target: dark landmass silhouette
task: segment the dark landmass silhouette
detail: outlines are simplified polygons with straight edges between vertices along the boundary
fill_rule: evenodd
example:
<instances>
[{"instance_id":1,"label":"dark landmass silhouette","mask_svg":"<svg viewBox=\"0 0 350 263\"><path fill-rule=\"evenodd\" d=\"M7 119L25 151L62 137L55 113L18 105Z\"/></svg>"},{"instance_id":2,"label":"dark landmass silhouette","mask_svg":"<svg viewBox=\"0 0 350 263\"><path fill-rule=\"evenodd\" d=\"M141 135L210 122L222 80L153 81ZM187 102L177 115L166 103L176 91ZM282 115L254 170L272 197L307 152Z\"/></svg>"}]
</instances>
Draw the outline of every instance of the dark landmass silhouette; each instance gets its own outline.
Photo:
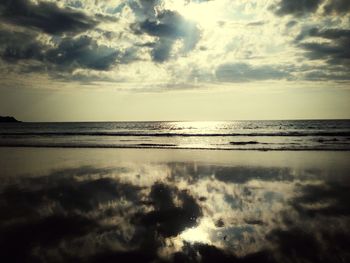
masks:
<instances>
[{"instance_id":1,"label":"dark landmass silhouette","mask_svg":"<svg viewBox=\"0 0 350 263\"><path fill-rule=\"evenodd\" d=\"M11 116L0 116L0 123L12 123L21 122L19 121L13 117Z\"/></svg>"}]
</instances>

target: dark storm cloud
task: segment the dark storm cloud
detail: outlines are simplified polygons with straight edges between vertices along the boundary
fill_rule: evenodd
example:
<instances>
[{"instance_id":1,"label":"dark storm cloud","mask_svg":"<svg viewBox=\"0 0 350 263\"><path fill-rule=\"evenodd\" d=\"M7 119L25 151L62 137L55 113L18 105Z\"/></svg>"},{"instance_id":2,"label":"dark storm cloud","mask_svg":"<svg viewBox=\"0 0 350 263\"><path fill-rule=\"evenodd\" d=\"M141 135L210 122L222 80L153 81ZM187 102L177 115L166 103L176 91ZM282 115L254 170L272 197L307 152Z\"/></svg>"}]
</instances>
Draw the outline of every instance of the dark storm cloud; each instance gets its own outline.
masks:
<instances>
[{"instance_id":1,"label":"dark storm cloud","mask_svg":"<svg viewBox=\"0 0 350 263\"><path fill-rule=\"evenodd\" d=\"M87 166L79 168L56 170L46 176L30 178L18 178L19 184L11 184L3 189L0 193L1 202L0 207L2 212L0 218L0 255L2 259L8 262L59 262L67 262L64 258L69 257L69 252L60 259L59 254L55 254L54 249L66 242L72 242L87 235L98 235L95 231L108 233L109 229L101 225L98 220L99 217L106 218L108 211L98 209L99 205L121 199L136 202L139 198L139 187L124 183L103 176L122 171L123 169L98 168ZM43 250L40 256L34 254L33 250ZM95 217L88 214L96 211L100 212ZM47 213L43 212L48 207ZM87 237L86 242L90 241Z\"/></svg>"},{"instance_id":2,"label":"dark storm cloud","mask_svg":"<svg viewBox=\"0 0 350 263\"><path fill-rule=\"evenodd\" d=\"M258 251L260 252L250 254L244 257L238 257L224 250L211 245L199 243L192 244L186 243L182 251L178 252L173 255L173 262L183 262L188 263L192 262L213 263L219 262L226 263L252 263L256 262L265 263L271 263L276 262L268 251Z\"/></svg>"},{"instance_id":3,"label":"dark storm cloud","mask_svg":"<svg viewBox=\"0 0 350 263\"><path fill-rule=\"evenodd\" d=\"M116 63L116 61L120 55L118 51L112 48L102 45L98 45L96 40L86 36L83 36L78 38L64 38L59 44L56 48L51 49L46 52L46 57L47 61L62 67L67 68L73 67L94 69L97 70L107 70Z\"/></svg>"},{"instance_id":4,"label":"dark storm cloud","mask_svg":"<svg viewBox=\"0 0 350 263\"><path fill-rule=\"evenodd\" d=\"M0 227L0 255L2 259L7 262L47 262L48 258L44 255L41 255L41 258L32 251L38 249L46 250L58 246L63 240L68 241L78 237L83 236L96 230L98 226L95 221L86 218L78 215L71 216L59 215L53 215L48 217L38 219L31 221L27 221L11 224L6 227ZM59 262L57 255L51 255L51 261Z\"/></svg>"},{"instance_id":5,"label":"dark storm cloud","mask_svg":"<svg viewBox=\"0 0 350 263\"><path fill-rule=\"evenodd\" d=\"M291 200L292 207L296 209L299 219L291 218L290 215L285 217L285 222L289 227L286 229L274 229L267 235L267 239L277 245L278 258L283 262L287 260L294 262L346 262L350 260L349 249L350 236L349 229L349 223L350 207L348 202L350 195L348 190L349 184L336 182L325 181L320 184L311 184L301 185L297 192L298 196ZM334 257L335 253L340 256Z\"/></svg>"},{"instance_id":6,"label":"dark storm cloud","mask_svg":"<svg viewBox=\"0 0 350 263\"><path fill-rule=\"evenodd\" d=\"M161 39L163 40L159 40L154 47L151 52L152 59L156 62L162 62L166 61L170 58L171 50L173 45L173 41L171 40L165 39Z\"/></svg>"},{"instance_id":7,"label":"dark storm cloud","mask_svg":"<svg viewBox=\"0 0 350 263\"><path fill-rule=\"evenodd\" d=\"M45 177L34 178L25 180L22 180L22 184L30 187L24 191L17 187L7 187L0 195L3 201L2 208L6 207L7 213L0 216L0 219L9 218L14 218L22 216L29 216L31 211L33 216L38 216L37 209L49 200L53 201L66 211L91 211L96 208L99 204L111 201L122 197L131 200L136 200L140 197L136 196L140 188L108 178L103 177L114 172L121 172L123 169L97 168L86 166L77 168L71 169L66 169L54 171ZM83 179L90 179L79 181L78 178Z\"/></svg>"},{"instance_id":8,"label":"dark storm cloud","mask_svg":"<svg viewBox=\"0 0 350 263\"><path fill-rule=\"evenodd\" d=\"M319 27L311 27L306 24L295 39L294 44L304 52L302 60L323 60L326 66L315 65L311 66L307 66L299 70L301 79L313 81L344 81L349 80L350 66L350 30L347 28L321 28L325 26L321 24ZM273 8L277 15L292 15L298 17L305 15L311 15L317 12L324 18L331 16L343 16L348 14L350 9L350 1L346 0L304 0L300 1L282 0ZM286 24L286 28L291 28L297 23L294 19Z\"/></svg>"},{"instance_id":9,"label":"dark storm cloud","mask_svg":"<svg viewBox=\"0 0 350 263\"><path fill-rule=\"evenodd\" d=\"M121 64L128 63L136 59L136 51L130 50L121 51L101 44L98 44L96 40L87 36L75 37L69 37L61 38L56 46L46 46L38 41L35 34L0 31L0 47L2 47L0 51L0 56L6 61L15 63L21 60L35 60L43 64L48 72L62 72L71 71L77 68L90 69L101 71L106 71L116 64ZM42 71L42 68L37 69Z\"/></svg>"},{"instance_id":10,"label":"dark storm cloud","mask_svg":"<svg viewBox=\"0 0 350 263\"><path fill-rule=\"evenodd\" d=\"M302 216L315 216L319 215L334 216L350 216L350 207L348 201L350 197L350 194L348 190L349 186L337 183L331 183L316 185L307 185L301 188L300 195L293 200L292 204ZM322 206L318 206L321 202Z\"/></svg>"},{"instance_id":11,"label":"dark storm cloud","mask_svg":"<svg viewBox=\"0 0 350 263\"><path fill-rule=\"evenodd\" d=\"M350 30L343 28L330 28L304 27L295 39L294 44L298 47L305 51L304 52L303 56L310 60L323 60L326 65L316 65L309 69L309 71L304 74L304 79L309 80L329 80L342 81L349 80L350 64Z\"/></svg>"},{"instance_id":12,"label":"dark storm cloud","mask_svg":"<svg viewBox=\"0 0 350 263\"><path fill-rule=\"evenodd\" d=\"M137 14L141 13L140 17L145 17L145 19L139 21L131 26L132 30L137 34L147 34L158 38L151 52L151 56L155 62L163 62L169 59L171 51L176 40L182 40L183 42L182 52L185 54L194 49L200 38L201 32L195 23L184 19L178 12L167 10L163 10L156 13L154 12L157 1L141 1L143 4L142 8L134 8L134 12Z\"/></svg>"},{"instance_id":13,"label":"dark storm cloud","mask_svg":"<svg viewBox=\"0 0 350 263\"><path fill-rule=\"evenodd\" d=\"M350 1L348 0L331 0L327 2L328 3L324 6L324 10L325 14L330 14L334 13L339 14L345 14L349 12L350 10Z\"/></svg>"},{"instance_id":14,"label":"dark storm cloud","mask_svg":"<svg viewBox=\"0 0 350 263\"><path fill-rule=\"evenodd\" d=\"M285 168L271 167L266 168L257 166L255 167L243 167L239 166L225 167L210 165L206 166L202 165L194 165L179 163L174 163L167 165L171 168L171 172L168 180L172 181L172 182L185 179L189 184L193 184L197 183L201 179L214 176L216 180L228 183L244 184L252 180L271 181L293 181L294 177L289 169Z\"/></svg>"},{"instance_id":15,"label":"dark storm cloud","mask_svg":"<svg viewBox=\"0 0 350 263\"><path fill-rule=\"evenodd\" d=\"M95 20L80 12L65 8L65 9L59 7L54 3L40 2L36 4L26 0L3 0L0 4L0 19L4 22L25 27L35 28L49 34L60 34L66 32L81 32L94 27L97 23Z\"/></svg>"},{"instance_id":16,"label":"dark storm cloud","mask_svg":"<svg viewBox=\"0 0 350 263\"><path fill-rule=\"evenodd\" d=\"M321 3L324 1L322 0L297 0L299 1L291 0L281 0L277 7L276 14L280 15L284 15L291 14L297 16L301 16L306 13L316 11Z\"/></svg>"},{"instance_id":17,"label":"dark storm cloud","mask_svg":"<svg viewBox=\"0 0 350 263\"><path fill-rule=\"evenodd\" d=\"M336 28L322 29L317 28L313 28L301 30L303 31L297 36L296 41L300 41L306 38L307 37L319 37L327 39L335 40L339 41L343 40L347 41L346 40L350 39L350 29L340 29Z\"/></svg>"},{"instance_id":18,"label":"dark storm cloud","mask_svg":"<svg viewBox=\"0 0 350 263\"><path fill-rule=\"evenodd\" d=\"M57 200L63 208L67 211L71 210L72 211L78 209L82 211L91 211L96 208L100 204L106 203L123 197L129 200L137 200L137 193L140 189L128 184L124 184L112 179L108 178L101 178L101 179L80 183L67 184L63 184L56 188L52 188L47 196L48 198L53 200ZM64 188L64 191L61 189Z\"/></svg>"},{"instance_id":19,"label":"dark storm cloud","mask_svg":"<svg viewBox=\"0 0 350 263\"><path fill-rule=\"evenodd\" d=\"M349 247L350 237L348 229L334 229L329 225L328 228L326 223L322 226L313 225L309 226L305 223L304 225L292 227L287 230L278 229L274 230L268 235L267 239L271 241L276 245L279 261L280 262L316 262L323 263L332 262L337 263L348 262L350 258L348 251ZM332 223L329 222L328 224L333 224L333 220Z\"/></svg>"},{"instance_id":20,"label":"dark storm cloud","mask_svg":"<svg viewBox=\"0 0 350 263\"><path fill-rule=\"evenodd\" d=\"M0 21L5 25L1 27L0 36L0 56L2 60L6 62L7 70L18 73L47 73L50 77L62 79L73 80L75 76L69 74L76 69L90 69L98 71L107 71L115 65L127 63L134 61L137 55L136 49L125 49L122 51L117 48L98 43L97 39L91 36L79 34L87 30L92 29L97 25L97 21L115 20L116 18L100 14L94 15L94 19L81 12L76 11L70 8L61 8L57 4L53 3L42 2L34 3L30 1L19 0L11 1L5 1L0 3ZM14 28L7 25L8 23L26 28L34 29L23 31L18 27ZM42 31L54 36L43 37ZM95 80L95 78L88 77L89 81ZM103 34L103 32L96 30L97 33Z\"/></svg>"},{"instance_id":21,"label":"dark storm cloud","mask_svg":"<svg viewBox=\"0 0 350 263\"><path fill-rule=\"evenodd\" d=\"M233 63L231 64L223 64L219 66L216 70L216 76L219 81L224 82L243 82L255 80L283 79L289 77L289 72L273 67L269 65L263 66L252 66L248 64L244 63Z\"/></svg>"},{"instance_id":22,"label":"dark storm cloud","mask_svg":"<svg viewBox=\"0 0 350 263\"><path fill-rule=\"evenodd\" d=\"M348 46L343 45L347 43L339 43L336 45L334 45L326 43L304 43L299 45L301 47L307 51L307 56L311 59L325 59L332 64L337 64L338 60L349 59L350 57L350 53L348 47Z\"/></svg>"},{"instance_id":23,"label":"dark storm cloud","mask_svg":"<svg viewBox=\"0 0 350 263\"><path fill-rule=\"evenodd\" d=\"M337 67L337 74L328 74L331 72L324 71L323 76L330 75L330 79L348 79L348 76L346 76L350 71L350 30L346 29L339 29L335 28L329 29L323 29L313 28L303 32L296 39L297 43L299 42L298 46L306 51L305 55L312 60L316 59L323 60L328 63L328 65L332 67L327 70L332 72L333 67ZM327 41L322 42L318 41L314 41L314 38L319 38Z\"/></svg>"},{"instance_id":24,"label":"dark storm cloud","mask_svg":"<svg viewBox=\"0 0 350 263\"><path fill-rule=\"evenodd\" d=\"M98 43L95 37L77 34L95 27L98 21L115 20L115 16L105 15L94 15L94 20L81 12L76 12L74 8L82 8L81 2L71 4L72 8L61 8L53 3L40 2L36 4L29 1L16 0L0 3L1 21L25 27L29 27L37 30L32 30L27 33L3 29L0 33L0 55L3 60L9 63L9 70L23 73L40 72L47 72L52 78L83 81L108 80L103 76L97 77L84 75L74 76L70 74L76 69L90 69L98 71L107 71L119 64L127 64L139 60L139 52L141 48L149 49L152 60L156 62L163 62L170 59L175 42L180 40L182 46L178 53L185 54L194 49L200 37L200 31L195 23L185 20L178 12L166 10L158 10L160 1L131 1L127 3L136 15L138 21L131 26L133 34L146 34L156 38L152 43L140 44L121 50L117 48ZM47 42L43 42L39 31L55 35ZM95 30L101 34L109 34L101 30ZM26 62L20 64L21 60Z\"/></svg>"},{"instance_id":25,"label":"dark storm cloud","mask_svg":"<svg viewBox=\"0 0 350 263\"><path fill-rule=\"evenodd\" d=\"M298 1L292 0L281 0L277 5L272 7L277 15L291 15L299 17L307 14L316 12L320 8L322 13L325 15L330 15L334 14L341 15L346 15L350 10L350 2L347 0L302 0ZM322 7L323 4L323 9Z\"/></svg>"},{"instance_id":26,"label":"dark storm cloud","mask_svg":"<svg viewBox=\"0 0 350 263\"><path fill-rule=\"evenodd\" d=\"M15 61L23 59L38 59L38 60L42 59L43 54L42 53L44 50L44 46L37 41L36 40L37 34L32 32L13 32L5 30L0 30L0 55L4 60L9 61Z\"/></svg>"},{"instance_id":27,"label":"dark storm cloud","mask_svg":"<svg viewBox=\"0 0 350 263\"><path fill-rule=\"evenodd\" d=\"M178 189L159 183L155 183L152 187L150 194L150 200L155 209L148 213L136 216L135 221L141 223L147 227L155 228L161 235L165 237L176 236L187 228L197 226L197 219L203 215L200 207L194 198L185 191L179 191ZM176 206L174 202L175 198L181 201L181 206Z\"/></svg>"}]
</instances>

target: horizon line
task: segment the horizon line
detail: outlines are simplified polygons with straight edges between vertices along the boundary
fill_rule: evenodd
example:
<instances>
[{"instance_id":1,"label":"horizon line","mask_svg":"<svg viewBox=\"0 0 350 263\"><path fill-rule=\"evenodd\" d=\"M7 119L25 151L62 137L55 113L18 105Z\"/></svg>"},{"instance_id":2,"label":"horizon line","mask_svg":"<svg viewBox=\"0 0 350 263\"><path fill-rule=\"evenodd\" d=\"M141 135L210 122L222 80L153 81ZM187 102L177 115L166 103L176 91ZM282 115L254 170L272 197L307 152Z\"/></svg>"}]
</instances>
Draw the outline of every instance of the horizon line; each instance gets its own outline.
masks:
<instances>
[{"instance_id":1,"label":"horizon line","mask_svg":"<svg viewBox=\"0 0 350 263\"><path fill-rule=\"evenodd\" d=\"M343 121L350 120L350 118L309 118L311 119L305 118L302 118L298 119L252 119L220 120L89 120L83 121L83 120L61 121L28 121L18 120L20 124L21 122L28 123L88 123L117 122L225 122L246 121Z\"/></svg>"}]
</instances>

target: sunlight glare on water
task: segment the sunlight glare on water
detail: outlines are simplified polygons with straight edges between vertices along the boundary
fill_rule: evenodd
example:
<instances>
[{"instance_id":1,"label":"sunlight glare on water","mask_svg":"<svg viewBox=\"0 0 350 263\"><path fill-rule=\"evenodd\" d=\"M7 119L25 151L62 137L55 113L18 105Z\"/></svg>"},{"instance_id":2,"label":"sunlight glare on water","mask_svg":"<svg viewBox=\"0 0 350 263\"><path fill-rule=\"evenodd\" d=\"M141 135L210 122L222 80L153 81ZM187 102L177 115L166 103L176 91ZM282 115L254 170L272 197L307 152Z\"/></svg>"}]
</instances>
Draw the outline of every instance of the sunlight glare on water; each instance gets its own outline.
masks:
<instances>
[{"instance_id":1,"label":"sunlight glare on water","mask_svg":"<svg viewBox=\"0 0 350 263\"><path fill-rule=\"evenodd\" d=\"M228 123L223 121L188 121L184 122L169 122L165 125L169 125L169 129L174 130L179 130L190 133L203 134L207 134L214 133L226 128L228 127L226 127ZM231 121L231 127L233 123Z\"/></svg>"}]
</instances>

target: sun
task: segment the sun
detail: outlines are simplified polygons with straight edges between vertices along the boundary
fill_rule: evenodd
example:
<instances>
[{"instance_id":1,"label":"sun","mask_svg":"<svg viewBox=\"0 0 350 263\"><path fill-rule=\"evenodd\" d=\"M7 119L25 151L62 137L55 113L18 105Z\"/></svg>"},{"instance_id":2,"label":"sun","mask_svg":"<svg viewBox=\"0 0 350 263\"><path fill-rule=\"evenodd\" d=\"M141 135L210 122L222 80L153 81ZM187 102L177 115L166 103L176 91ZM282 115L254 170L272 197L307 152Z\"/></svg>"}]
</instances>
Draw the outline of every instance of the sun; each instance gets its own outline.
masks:
<instances>
[{"instance_id":1,"label":"sun","mask_svg":"<svg viewBox=\"0 0 350 263\"><path fill-rule=\"evenodd\" d=\"M219 19L220 10L220 6L214 1L190 1L173 0L166 2L165 7L167 9L173 10L178 12L184 17L189 20L191 20L195 22L203 28L214 27L217 23Z\"/></svg>"}]
</instances>

